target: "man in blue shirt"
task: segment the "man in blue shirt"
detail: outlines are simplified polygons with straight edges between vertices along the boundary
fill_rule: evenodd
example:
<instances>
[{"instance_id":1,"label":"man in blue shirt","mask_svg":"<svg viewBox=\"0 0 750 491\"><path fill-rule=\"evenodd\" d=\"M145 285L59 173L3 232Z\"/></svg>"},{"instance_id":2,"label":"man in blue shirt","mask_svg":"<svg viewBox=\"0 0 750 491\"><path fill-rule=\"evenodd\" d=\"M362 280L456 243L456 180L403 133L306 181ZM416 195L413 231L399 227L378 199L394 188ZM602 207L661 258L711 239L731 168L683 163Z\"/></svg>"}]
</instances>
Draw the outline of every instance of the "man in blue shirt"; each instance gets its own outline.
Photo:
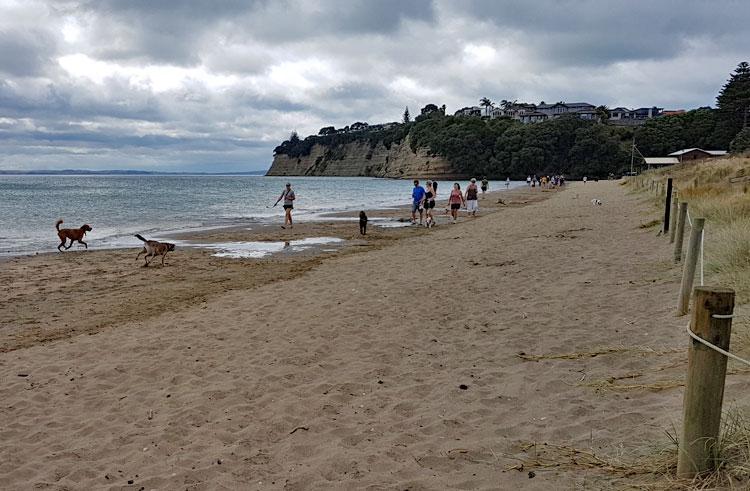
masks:
<instances>
[{"instance_id":1,"label":"man in blue shirt","mask_svg":"<svg viewBox=\"0 0 750 491\"><path fill-rule=\"evenodd\" d=\"M424 210L425 190L419 183L419 180L414 179L414 186L412 194L412 224L416 223L416 212L419 211L419 224L421 227L422 223Z\"/></svg>"}]
</instances>

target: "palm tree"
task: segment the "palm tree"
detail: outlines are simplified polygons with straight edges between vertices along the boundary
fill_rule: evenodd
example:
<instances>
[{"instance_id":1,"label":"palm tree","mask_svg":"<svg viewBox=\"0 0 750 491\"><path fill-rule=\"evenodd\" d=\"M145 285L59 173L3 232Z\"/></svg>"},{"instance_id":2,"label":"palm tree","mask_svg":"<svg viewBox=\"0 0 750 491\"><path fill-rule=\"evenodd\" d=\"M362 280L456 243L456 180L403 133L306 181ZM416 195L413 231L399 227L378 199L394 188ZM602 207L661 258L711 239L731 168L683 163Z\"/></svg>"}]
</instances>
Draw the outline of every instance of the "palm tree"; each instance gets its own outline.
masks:
<instances>
[{"instance_id":1,"label":"palm tree","mask_svg":"<svg viewBox=\"0 0 750 491\"><path fill-rule=\"evenodd\" d=\"M485 107L486 115L487 116L489 116L489 108L493 107L495 105L492 101L485 97L483 97L480 101L480 105Z\"/></svg>"}]
</instances>

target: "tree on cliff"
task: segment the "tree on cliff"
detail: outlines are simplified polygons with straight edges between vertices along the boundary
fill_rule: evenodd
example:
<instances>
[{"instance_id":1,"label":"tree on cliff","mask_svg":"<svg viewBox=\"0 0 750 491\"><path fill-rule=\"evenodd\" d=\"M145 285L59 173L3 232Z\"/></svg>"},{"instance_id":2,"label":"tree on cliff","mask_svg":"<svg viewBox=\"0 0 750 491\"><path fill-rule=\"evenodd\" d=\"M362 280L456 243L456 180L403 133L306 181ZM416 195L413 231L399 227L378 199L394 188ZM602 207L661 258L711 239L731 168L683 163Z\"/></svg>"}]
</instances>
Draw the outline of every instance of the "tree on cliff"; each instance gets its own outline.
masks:
<instances>
[{"instance_id":1,"label":"tree on cliff","mask_svg":"<svg viewBox=\"0 0 750 491\"><path fill-rule=\"evenodd\" d=\"M407 105L403 114L403 118L402 122L405 124L411 122L411 119L408 107Z\"/></svg>"},{"instance_id":2,"label":"tree on cliff","mask_svg":"<svg viewBox=\"0 0 750 491\"><path fill-rule=\"evenodd\" d=\"M679 149L696 147L706 149L725 149L729 146L726 138L720 135L724 132L718 129L719 121L718 112L707 107L680 114L649 119L646 123L635 130L635 136L638 147L645 155L666 155Z\"/></svg>"},{"instance_id":3,"label":"tree on cliff","mask_svg":"<svg viewBox=\"0 0 750 491\"><path fill-rule=\"evenodd\" d=\"M730 151L733 153L741 153L745 152L750 151L750 127L746 127L741 130L735 137L732 141L730 145Z\"/></svg>"},{"instance_id":4,"label":"tree on cliff","mask_svg":"<svg viewBox=\"0 0 750 491\"><path fill-rule=\"evenodd\" d=\"M290 134L289 142L294 145L299 143L300 141L300 139L297 132L296 131L292 131L291 136Z\"/></svg>"},{"instance_id":5,"label":"tree on cliff","mask_svg":"<svg viewBox=\"0 0 750 491\"><path fill-rule=\"evenodd\" d=\"M717 98L717 105L719 120L717 127L717 138L723 143L724 149L740 130L750 124L750 65L746 62L740 62L727 82L722 88Z\"/></svg>"},{"instance_id":6,"label":"tree on cliff","mask_svg":"<svg viewBox=\"0 0 750 491\"><path fill-rule=\"evenodd\" d=\"M438 106L434 104L428 104L422 108L420 112L420 115L428 115L439 110Z\"/></svg>"},{"instance_id":7,"label":"tree on cliff","mask_svg":"<svg viewBox=\"0 0 750 491\"><path fill-rule=\"evenodd\" d=\"M320 129L318 135L323 136L328 135L335 134L337 131L334 126L328 126Z\"/></svg>"},{"instance_id":8,"label":"tree on cliff","mask_svg":"<svg viewBox=\"0 0 750 491\"><path fill-rule=\"evenodd\" d=\"M610 117L610 112L609 108L605 105L601 105L595 108L598 117L600 121L604 122L608 120Z\"/></svg>"}]
</instances>

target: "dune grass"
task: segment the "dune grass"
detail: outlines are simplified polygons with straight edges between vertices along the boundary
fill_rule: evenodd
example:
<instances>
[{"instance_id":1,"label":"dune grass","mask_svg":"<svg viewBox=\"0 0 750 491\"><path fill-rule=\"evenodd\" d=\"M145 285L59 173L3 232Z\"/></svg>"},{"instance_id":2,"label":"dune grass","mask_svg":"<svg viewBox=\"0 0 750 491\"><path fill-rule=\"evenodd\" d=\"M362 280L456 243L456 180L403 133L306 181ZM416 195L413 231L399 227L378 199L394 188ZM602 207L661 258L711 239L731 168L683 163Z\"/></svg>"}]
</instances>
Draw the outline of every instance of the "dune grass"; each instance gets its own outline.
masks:
<instances>
[{"instance_id":1,"label":"dune grass","mask_svg":"<svg viewBox=\"0 0 750 491\"><path fill-rule=\"evenodd\" d=\"M538 442L520 442L520 455L511 456L518 463L505 470L534 471L584 470L597 471L615 481L610 483L612 487L626 487L630 489L659 490L687 490L746 489L750 480L750 422L743 416L743 412L734 408L724 413L721 436L717 444L716 458L713 470L693 479L681 479L676 476L678 453L678 432L675 427L665 431L666 439L655 444L650 444L635 452L620 451L615 455L601 454L593 448L579 448L572 446Z\"/></svg>"},{"instance_id":2,"label":"dune grass","mask_svg":"<svg viewBox=\"0 0 750 491\"><path fill-rule=\"evenodd\" d=\"M706 218L704 230L704 263L706 284L728 287L735 290L735 306L730 350L745 358L750 357L750 157L745 156L682 164L644 173L638 178L628 180L631 190L645 195L654 205L654 216L658 218L663 210L665 196L651 192L650 185L637 185L649 181L665 183L668 177L672 177L679 201L688 203L689 216ZM687 482L674 478L673 467L676 462L676 439L673 452L660 452L657 460L663 465L667 463L662 479L654 486L646 485L643 489L747 489L750 481L750 421L746 416L749 412L735 409L724 414L720 440L718 444L716 470L693 481ZM730 359L729 372L747 369Z\"/></svg>"},{"instance_id":3,"label":"dune grass","mask_svg":"<svg viewBox=\"0 0 750 491\"><path fill-rule=\"evenodd\" d=\"M672 177L679 200L688 203L688 210L691 217L702 217L706 218L704 261L706 283L733 288L736 293L735 319L733 323L733 330L736 336L732 344L746 355L750 355L750 157L735 157L682 164L644 173L640 178L665 183L668 177ZM663 197L649 192L649 187L637 188L634 178L630 183L631 187L649 197L655 206L655 215L659 215L663 206Z\"/></svg>"}]
</instances>

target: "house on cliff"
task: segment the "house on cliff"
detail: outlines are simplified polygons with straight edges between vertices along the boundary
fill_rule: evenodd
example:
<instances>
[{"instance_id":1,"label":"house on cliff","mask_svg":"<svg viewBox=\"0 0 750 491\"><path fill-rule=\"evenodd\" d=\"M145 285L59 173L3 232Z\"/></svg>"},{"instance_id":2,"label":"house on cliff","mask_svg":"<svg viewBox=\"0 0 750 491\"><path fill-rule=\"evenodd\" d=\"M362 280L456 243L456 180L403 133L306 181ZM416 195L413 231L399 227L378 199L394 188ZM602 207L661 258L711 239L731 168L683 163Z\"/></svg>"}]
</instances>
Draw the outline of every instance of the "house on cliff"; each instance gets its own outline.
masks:
<instances>
[{"instance_id":1,"label":"house on cliff","mask_svg":"<svg viewBox=\"0 0 750 491\"><path fill-rule=\"evenodd\" d=\"M635 126L644 124L647 120L665 115L667 115L663 108L653 106L651 107L643 107L635 109L630 109L623 107L618 107L609 111L610 114L608 122L615 125L624 126ZM670 114L678 114L680 111L671 111Z\"/></svg>"},{"instance_id":2,"label":"house on cliff","mask_svg":"<svg viewBox=\"0 0 750 491\"><path fill-rule=\"evenodd\" d=\"M472 107L465 107L456 111L453 115L460 117L477 117L482 118L482 109L478 107L474 106Z\"/></svg>"},{"instance_id":3,"label":"house on cliff","mask_svg":"<svg viewBox=\"0 0 750 491\"><path fill-rule=\"evenodd\" d=\"M526 112L518 116L518 120L519 120L523 123L537 123L545 121L549 119L548 115L542 112L538 111L534 111L530 112Z\"/></svg>"}]
</instances>

